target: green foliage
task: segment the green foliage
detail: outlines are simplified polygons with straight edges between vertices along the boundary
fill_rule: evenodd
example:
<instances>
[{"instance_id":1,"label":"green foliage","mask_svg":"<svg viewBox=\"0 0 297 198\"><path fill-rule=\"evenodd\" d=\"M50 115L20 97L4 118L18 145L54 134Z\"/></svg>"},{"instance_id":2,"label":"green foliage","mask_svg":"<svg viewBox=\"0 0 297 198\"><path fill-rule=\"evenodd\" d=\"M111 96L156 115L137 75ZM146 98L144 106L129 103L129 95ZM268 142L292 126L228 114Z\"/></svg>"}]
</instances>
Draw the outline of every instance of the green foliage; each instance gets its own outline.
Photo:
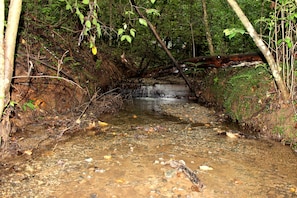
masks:
<instances>
[{"instance_id":1,"label":"green foliage","mask_svg":"<svg viewBox=\"0 0 297 198\"><path fill-rule=\"evenodd\" d=\"M216 86L218 84L219 80L220 79L216 76L213 80L213 82Z\"/></svg>"},{"instance_id":2,"label":"green foliage","mask_svg":"<svg viewBox=\"0 0 297 198\"><path fill-rule=\"evenodd\" d=\"M223 106L225 109L227 114L234 120L242 121L243 119L247 119L253 116L253 114L261 109L266 108L266 102L258 99L261 98L266 98L266 92L270 82L270 73L262 67L256 68L238 68L240 69L231 68L226 71L219 70L216 76L212 76L211 80L213 85L211 88L212 92L216 94L217 98L216 101L221 101Z\"/></svg>"},{"instance_id":3,"label":"green foliage","mask_svg":"<svg viewBox=\"0 0 297 198\"><path fill-rule=\"evenodd\" d=\"M285 44L286 42L286 44L290 50L293 46L293 43L291 38L287 36L288 37L283 38L278 40L277 43L279 45L284 42Z\"/></svg>"},{"instance_id":4,"label":"green foliage","mask_svg":"<svg viewBox=\"0 0 297 198\"><path fill-rule=\"evenodd\" d=\"M225 35L226 36L230 39L231 39L237 35L239 32L242 36L245 32L245 30L241 28L232 28L230 29L226 29L223 31Z\"/></svg>"},{"instance_id":5,"label":"green foliage","mask_svg":"<svg viewBox=\"0 0 297 198\"><path fill-rule=\"evenodd\" d=\"M78 45L81 45L82 41L86 38L89 43L89 46L92 50L92 52L95 56L97 53L96 42L96 38L100 38L102 36L101 27L99 16L100 11L99 6L96 1L94 1L84 0L80 2L71 0L58 0L61 2L65 3L66 5L65 9L74 12L75 9L75 13L77 17L78 17L83 28L82 28L78 41Z\"/></svg>"},{"instance_id":6,"label":"green foliage","mask_svg":"<svg viewBox=\"0 0 297 198\"><path fill-rule=\"evenodd\" d=\"M211 0L207 2L209 18L211 19L210 22L211 32L216 53L219 54L243 53L246 52L255 51L257 47L255 45L252 39L246 34L244 34L244 28L242 24L231 8L226 1L221 0L215 1L216 0ZM269 9L269 4L261 1L250 0L246 1L240 0L236 0L248 18L252 22L261 17L261 14L266 14ZM228 38L223 34L226 33L226 29L232 30L228 36L227 34ZM256 30L260 32L260 24L255 25ZM233 37L238 34L242 34L242 36ZM230 40L230 36L235 38ZM260 10L264 10L261 12Z\"/></svg>"},{"instance_id":7,"label":"green foliage","mask_svg":"<svg viewBox=\"0 0 297 198\"><path fill-rule=\"evenodd\" d=\"M36 108L36 107L33 100L28 100L30 101L26 102L22 105L22 108L25 112L27 109L28 108L32 110L35 110Z\"/></svg>"},{"instance_id":8,"label":"green foliage","mask_svg":"<svg viewBox=\"0 0 297 198\"><path fill-rule=\"evenodd\" d=\"M11 100L8 105L11 107L19 106L20 107L25 111L28 109L26 108L32 109L30 110L35 110L36 108L36 107L33 100L30 100L26 102L22 105L21 106L18 102L14 101Z\"/></svg>"},{"instance_id":9,"label":"green foliage","mask_svg":"<svg viewBox=\"0 0 297 198\"><path fill-rule=\"evenodd\" d=\"M119 28L118 31L118 36L120 36L120 40L122 41L126 41L125 40L129 42L130 43L132 43L132 38L136 36L136 29L132 28L128 30L128 26L125 22L123 25L123 28ZM126 35L126 32L130 32L128 33Z\"/></svg>"},{"instance_id":10,"label":"green foliage","mask_svg":"<svg viewBox=\"0 0 297 198\"><path fill-rule=\"evenodd\" d=\"M296 24L297 20L297 5L295 0L283 0L275 2L275 8L266 17L262 17L256 22L264 24L265 29L264 30L268 37L263 37L268 45L275 58L276 64L280 69L283 81L292 94L295 92L296 70L296 65L295 61L296 59L295 55L297 52L296 44L297 42L297 28Z\"/></svg>"},{"instance_id":11,"label":"green foliage","mask_svg":"<svg viewBox=\"0 0 297 198\"><path fill-rule=\"evenodd\" d=\"M160 16L160 12L158 10L154 9L146 9L146 13L149 14L155 15L156 16ZM141 23L141 22L140 21L140 23ZM146 25L145 24L145 26L146 26Z\"/></svg>"},{"instance_id":12,"label":"green foliage","mask_svg":"<svg viewBox=\"0 0 297 198\"><path fill-rule=\"evenodd\" d=\"M9 106L14 107L19 104L15 101L10 101L9 104Z\"/></svg>"},{"instance_id":13,"label":"green foliage","mask_svg":"<svg viewBox=\"0 0 297 198\"><path fill-rule=\"evenodd\" d=\"M278 135L283 136L285 132L285 130L283 126L277 126L273 128L273 133Z\"/></svg>"},{"instance_id":14,"label":"green foliage","mask_svg":"<svg viewBox=\"0 0 297 198\"><path fill-rule=\"evenodd\" d=\"M104 44L116 48L118 52L128 51L131 56L135 57L136 64L142 57L146 57L143 64L150 64L154 66L167 64L170 60L157 43L151 32L147 26L147 21L138 17L128 0L124 0L120 1L116 0L105 1L91 0L68 0L46 1L39 0L35 1L24 0L25 13L29 13L42 22L58 28L56 32L69 31L75 32L80 31L79 37L75 37L79 45L85 42L92 51L93 55L97 53L97 48L99 44ZM203 15L201 1L183 0L158 1L154 0L141 0L137 2L139 7L142 12L156 28L162 39L166 39L172 43L170 49L174 57L179 60L187 58L191 56L193 47L196 49L196 55L208 55L208 50L203 23ZM238 53L243 52L252 51L256 48L251 39L246 35L233 37L232 42L224 36L224 31L231 30L229 37L234 36L236 32L243 34L241 27L241 23L233 13L230 7L222 0L208 0L207 6L211 32L216 53L221 54ZM247 15L252 21L260 18L261 1L250 1L238 1ZM194 40L196 46L192 46L192 35ZM193 29L193 35L191 34L190 25ZM41 23L34 25L42 27ZM269 8L268 2L266 5L269 10ZM261 22L257 23L260 27ZM288 39L283 42L289 42Z\"/></svg>"},{"instance_id":15,"label":"green foliage","mask_svg":"<svg viewBox=\"0 0 297 198\"><path fill-rule=\"evenodd\" d=\"M139 22L142 26L143 25L147 27L147 21L145 19L141 18L139 18Z\"/></svg>"}]
</instances>

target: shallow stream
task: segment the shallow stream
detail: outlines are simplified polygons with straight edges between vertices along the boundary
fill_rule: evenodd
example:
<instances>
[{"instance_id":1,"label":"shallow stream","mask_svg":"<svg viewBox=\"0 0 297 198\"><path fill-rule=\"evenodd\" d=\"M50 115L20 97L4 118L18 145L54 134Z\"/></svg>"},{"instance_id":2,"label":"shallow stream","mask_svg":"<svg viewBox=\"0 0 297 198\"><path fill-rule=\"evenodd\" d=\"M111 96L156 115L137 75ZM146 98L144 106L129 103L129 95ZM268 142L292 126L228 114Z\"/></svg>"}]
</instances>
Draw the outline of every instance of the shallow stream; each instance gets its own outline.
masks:
<instances>
[{"instance_id":1,"label":"shallow stream","mask_svg":"<svg viewBox=\"0 0 297 198\"><path fill-rule=\"evenodd\" d=\"M196 104L189 104L184 101L164 99L153 99L149 100L136 100L132 103L127 104L120 113L107 117L103 121L107 122L109 126L82 131L77 135L66 141L59 142L49 150L36 157L29 158L26 162L16 162L11 171L0 179L0 197L48 197L55 198L84 197L88 198L115 197L148 197L153 198L178 197L233 198L258 197L281 198L297 197L297 157L289 148L272 141L241 138L232 138L222 135L218 135L218 131L227 129L218 122L210 110L208 111ZM169 159L184 163L200 180L204 184L204 188L198 191L185 173L168 164ZM174 117L161 115L160 103L175 103L171 108L181 114ZM192 116L196 116L196 121Z\"/></svg>"}]
</instances>

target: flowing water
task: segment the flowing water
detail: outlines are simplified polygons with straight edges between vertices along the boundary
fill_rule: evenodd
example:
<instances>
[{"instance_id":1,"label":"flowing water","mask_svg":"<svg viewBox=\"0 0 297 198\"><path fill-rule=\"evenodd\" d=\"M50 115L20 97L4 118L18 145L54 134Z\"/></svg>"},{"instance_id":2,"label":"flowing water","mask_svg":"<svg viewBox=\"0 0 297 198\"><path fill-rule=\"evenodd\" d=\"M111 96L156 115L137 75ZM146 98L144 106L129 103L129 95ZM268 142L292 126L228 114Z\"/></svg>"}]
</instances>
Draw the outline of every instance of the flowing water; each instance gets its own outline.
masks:
<instances>
[{"instance_id":1,"label":"flowing water","mask_svg":"<svg viewBox=\"0 0 297 198\"><path fill-rule=\"evenodd\" d=\"M107 117L103 120L110 125L100 129L85 130L65 142L59 142L49 150L34 158L30 158L25 162L16 162L12 170L1 178L0 189L0 197L49 197L53 198L86 197L90 198L103 197L146 197L155 198L178 197L233 198L258 197L281 198L297 197L297 157L289 148L273 141L238 138L230 138L226 136L218 135L218 129L226 128L219 123L214 122L194 124L187 123L179 118L165 116L160 113L160 104L167 103L181 103L173 108L180 108L181 113L192 109L184 100L162 99L158 98L147 100L136 100L132 103L127 104L121 112L115 115ZM204 188L199 191L184 172L170 165L169 159L184 163L200 180L204 184ZM214 120L213 115L204 115Z\"/></svg>"}]
</instances>

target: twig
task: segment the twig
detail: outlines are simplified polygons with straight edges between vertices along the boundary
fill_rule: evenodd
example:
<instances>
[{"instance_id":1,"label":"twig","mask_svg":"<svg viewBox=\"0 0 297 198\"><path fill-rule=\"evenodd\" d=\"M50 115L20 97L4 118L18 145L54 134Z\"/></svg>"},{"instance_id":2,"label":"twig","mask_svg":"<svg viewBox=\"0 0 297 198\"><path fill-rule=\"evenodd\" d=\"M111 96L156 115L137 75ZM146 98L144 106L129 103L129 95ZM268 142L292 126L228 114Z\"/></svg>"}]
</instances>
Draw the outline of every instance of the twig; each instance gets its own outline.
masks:
<instances>
[{"instance_id":1,"label":"twig","mask_svg":"<svg viewBox=\"0 0 297 198\"><path fill-rule=\"evenodd\" d=\"M67 50L58 61L57 70L57 76L59 76L60 71L61 73L62 68L63 60L68 52L70 51L68 50Z\"/></svg>"},{"instance_id":2,"label":"twig","mask_svg":"<svg viewBox=\"0 0 297 198\"><path fill-rule=\"evenodd\" d=\"M120 88L116 88L111 90L110 90L102 94L97 98L98 94L97 92L98 92L98 91L93 94L92 98L90 100L87 105L82 112L76 121L76 122L80 122L79 121L90 105L96 98L99 99L105 95L106 95Z\"/></svg>"},{"instance_id":3,"label":"twig","mask_svg":"<svg viewBox=\"0 0 297 198\"><path fill-rule=\"evenodd\" d=\"M41 76L28 76L30 77L26 76L13 76L12 79L21 78L49 78L63 80L69 83L78 87L85 92L85 91L80 85L73 81L63 77L58 76L54 76L45 75Z\"/></svg>"},{"instance_id":4,"label":"twig","mask_svg":"<svg viewBox=\"0 0 297 198\"><path fill-rule=\"evenodd\" d=\"M81 118L88 108L93 101L97 96L97 92L95 92L90 100L82 112L78 118L77 117L76 123L78 123Z\"/></svg>"},{"instance_id":5,"label":"twig","mask_svg":"<svg viewBox=\"0 0 297 198\"><path fill-rule=\"evenodd\" d=\"M65 132L71 129L81 122L80 120L87 110L93 101L97 98L98 94L98 92L95 92L90 100L87 104L86 106L80 115L73 124L69 127L61 131L57 137L58 138L62 137ZM110 93L120 88L116 88L111 90L110 90L102 94L98 97L98 99L109 93Z\"/></svg>"},{"instance_id":6,"label":"twig","mask_svg":"<svg viewBox=\"0 0 297 198\"><path fill-rule=\"evenodd\" d=\"M57 68L56 68L41 60L40 61L38 57L30 56L28 57L42 64L47 67L56 71L57 71ZM66 73L64 71L60 71L60 73L64 75L71 80L74 81L74 79ZM18 55L24 56L22 55L28 56L22 53L23 52L18 52Z\"/></svg>"}]
</instances>

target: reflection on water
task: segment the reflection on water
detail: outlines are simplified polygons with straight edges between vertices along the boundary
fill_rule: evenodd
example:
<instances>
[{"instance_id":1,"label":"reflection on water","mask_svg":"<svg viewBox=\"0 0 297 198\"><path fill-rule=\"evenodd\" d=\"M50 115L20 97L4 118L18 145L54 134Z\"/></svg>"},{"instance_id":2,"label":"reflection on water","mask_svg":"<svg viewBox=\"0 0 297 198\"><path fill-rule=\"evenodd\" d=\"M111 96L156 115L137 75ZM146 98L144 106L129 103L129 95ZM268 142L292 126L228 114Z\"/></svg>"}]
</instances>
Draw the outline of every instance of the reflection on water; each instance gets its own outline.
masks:
<instances>
[{"instance_id":1,"label":"reflection on water","mask_svg":"<svg viewBox=\"0 0 297 198\"><path fill-rule=\"evenodd\" d=\"M149 112L160 112L160 106L166 104L172 104L181 103L186 104L184 103L190 102L186 99L168 98L155 98L144 97L140 98L136 98L129 102L128 102L126 107L124 108L129 111L129 109L134 111L135 112L139 113L144 112L148 113Z\"/></svg>"}]
</instances>

